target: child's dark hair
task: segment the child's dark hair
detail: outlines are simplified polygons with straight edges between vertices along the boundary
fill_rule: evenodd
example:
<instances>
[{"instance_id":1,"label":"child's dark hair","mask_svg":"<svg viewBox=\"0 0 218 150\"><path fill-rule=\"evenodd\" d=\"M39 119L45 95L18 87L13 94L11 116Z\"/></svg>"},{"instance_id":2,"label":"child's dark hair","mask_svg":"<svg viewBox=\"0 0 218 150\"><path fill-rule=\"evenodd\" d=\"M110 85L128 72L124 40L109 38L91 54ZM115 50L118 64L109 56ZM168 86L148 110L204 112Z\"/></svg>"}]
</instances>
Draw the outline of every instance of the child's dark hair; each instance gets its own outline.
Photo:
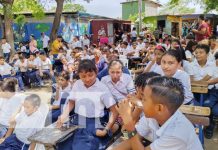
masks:
<instances>
[{"instance_id":1,"label":"child's dark hair","mask_svg":"<svg viewBox=\"0 0 218 150\"><path fill-rule=\"evenodd\" d=\"M27 101L31 103L32 105L32 106L36 107L40 107L41 103L41 100L39 96L35 94L32 94L28 96L25 98L25 101Z\"/></svg>"},{"instance_id":2,"label":"child's dark hair","mask_svg":"<svg viewBox=\"0 0 218 150\"><path fill-rule=\"evenodd\" d=\"M16 78L7 78L9 79L4 79L4 80L1 86L1 89L4 93L4 91L11 92L16 92L16 88L17 80Z\"/></svg>"},{"instance_id":3,"label":"child's dark hair","mask_svg":"<svg viewBox=\"0 0 218 150\"><path fill-rule=\"evenodd\" d=\"M2 56L0 56L0 59L4 59L4 57Z\"/></svg>"},{"instance_id":4,"label":"child's dark hair","mask_svg":"<svg viewBox=\"0 0 218 150\"><path fill-rule=\"evenodd\" d=\"M41 50L40 55L46 56L46 54L43 50L42 52Z\"/></svg>"},{"instance_id":5,"label":"child's dark hair","mask_svg":"<svg viewBox=\"0 0 218 150\"><path fill-rule=\"evenodd\" d=\"M211 48L207 45L203 44L198 44L195 49L195 50L198 49L203 49L206 53L207 55L209 53L210 49Z\"/></svg>"},{"instance_id":6,"label":"child's dark hair","mask_svg":"<svg viewBox=\"0 0 218 150\"><path fill-rule=\"evenodd\" d=\"M192 54L193 52L192 47L198 44L196 43L198 42L190 40L187 44L186 48L185 49L185 50L189 50Z\"/></svg>"},{"instance_id":7,"label":"child's dark hair","mask_svg":"<svg viewBox=\"0 0 218 150\"><path fill-rule=\"evenodd\" d=\"M145 89L143 88L147 85L148 79L158 76L160 76L160 74L153 72L145 72L147 73L143 73L137 76L137 78L135 80L135 86L140 88Z\"/></svg>"},{"instance_id":8,"label":"child's dark hair","mask_svg":"<svg viewBox=\"0 0 218 150\"><path fill-rule=\"evenodd\" d=\"M92 60L86 59L82 60L81 60L78 67L78 73L80 73L84 71L87 72L93 72L94 71L97 75L97 69L95 64Z\"/></svg>"},{"instance_id":9,"label":"child's dark hair","mask_svg":"<svg viewBox=\"0 0 218 150\"><path fill-rule=\"evenodd\" d=\"M110 63L108 65L108 69L109 69L113 66L117 64L120 64L123 71L124 64L123 66L123 63L118 59L110 61Z\"/></svg>"},{"instance_id":10,"label":"child's dark hair","mask_svg":"<svg viewBox=\"0 0 218 150\"><path fill-rule=\"evenodd\" d=\"M63 77L64 79L68 81L69 79L70 81L70 76L69 72L65 71L62 71L60 75L59 76L59 77Z\"/></svg>"},{"instance_id":11,"label":"child's dark hair","mask_svg":"<svg viewBox=\"0 0 218 150\"><path fill-rule=\"evenodd\" d=\"M155 103L158 103L166 105L168 109L172 114L183 104L184 98L184 91L182 83L177 79L168 77L154 77L149 80L147 84L147 87L151 88L152 92L152 98Z\"/></svg>"},{"instance_id":12,"label":"child's dark hair","mask_svg":"<svg viewBox=\"0 0 218 150\"><path fill-rule=\"evenodd\" d=\"M215 58L216 61L218 58L218 52L216 52L214 56Z\"/></svg>"},{"instance_id":13,"label":"child's dark hair","mask_svg":"<svg viewBox=\"0 0 218 150\"><path fill-rule=\"evenodd\" d=\"M176 58L176 59L179 63L182 62L182 57L180 51L170 49L170 51L169 49L166 53L162 54L164 55L162 56L169 55Z\"/></svg>"}]
</instances>

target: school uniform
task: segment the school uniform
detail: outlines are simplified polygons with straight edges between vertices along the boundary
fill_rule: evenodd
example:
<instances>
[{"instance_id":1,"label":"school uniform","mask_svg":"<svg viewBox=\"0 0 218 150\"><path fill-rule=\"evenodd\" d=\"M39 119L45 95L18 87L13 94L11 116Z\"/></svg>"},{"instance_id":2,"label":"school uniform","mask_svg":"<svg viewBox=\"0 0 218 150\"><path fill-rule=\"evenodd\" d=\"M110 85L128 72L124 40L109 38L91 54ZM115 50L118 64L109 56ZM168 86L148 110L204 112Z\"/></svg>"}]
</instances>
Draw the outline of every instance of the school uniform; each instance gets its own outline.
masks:
<instances>
[{"instance_id":1,"label":"school uniform","mask_svg":"<svg viewBox=\"0 0 218 150\"><path fill-rule=\"evenodd\" d=\"M192 71L192 67L190 62L186 60L183 60L182 62L182 66L185 72L189 74L190 75Z\"/></svg>"},{"instance_id":2,"label":"school uniform","mask_svg":"<svg viewBox=\"0 0 218 150\"><path fill-rule=\"evenodd\" d=\"M214 76L214 72L216 67L215 62L207 61L205 65L206 66L201 67L198 63L196 59L192 64L192 71L190 75L192 75L195 81L198 81L202 79L206 76L208 75L212 77ZM200 94L194 93L195 99L198 100L200 99ZM205 102L208 98L208 94L203 94L204 100ZM208 87L209 91L214 87L213 85L209 85Z\"/></svg>"},{"instance_id":3,"label":"school uniform","mask_svg":"<svg viewBox=\"0 0 218 150\"><path fill-rule=\"evenodd\" d=\"M41 130L44 125L43 118L43 116L41 112L37 111L32 114L28 116L24 111L22 111L15 117L16 125L13 134L7 138L5 140L1 145L0 143L0 150L11 149L24 150L28 150L29 146L31 142L29 140L28 142L28 138L36 133L36 132Z\"/></svg>"},{"instance_id":4,"label":"school uniform","mask_svg":"<svg viewBox=\"0 0 218 150\"><path fill-rule=\"evenodd\" d=\"M196 136L195 130L193 126L189 120L178 110L161 126L160 127L156 120L149 118L143 117L138 121L140 122L136 125L136 129L139 135L143 137L152 141L150 145L151 150L203 150L202 146L197 135Z\"/></svg>"},{"instance_id":5,"label":"school uniform","mask_svg":"<svg viewBox=\"0 0 218 150\"><path fill-rule=\"evenodd\" d=\"M1 49L2 47L4 57L6 62L9 62L10 56L10 52L11 48L10 44L6 43L4 44L2 44Z\"/></svg>"},{"instance_id":6,"label":"school uniform","mask_svg":"<svg viewBox=\"0 0 218 150\"><path fill-rule=\"evenodd\" d=\"M78 125L83 128L77 129L74 133L74 135L69 138L65 141L58 144L58 149L61 150L94 150L98 149L101 150L105 149L105 146L108 142L110 137L107 135L104 137L97 137L96 134L96 129L103 128L104 128L103 124L107 123L108 119L109 118L106 118L104 113L104 109L107 108L107 109L116 104L116 103L107 87L97 79L96 80L96 81L91 87L87 88L81 80L77 80L74 84L72 90L68 99L74 101L75 105L74 110L75 114L71 123L75 125Z\"/></svg>"},{"instance_id":7,"label":"school uniform","mask_svg":"<svg viewBox=\"0 0 218 150\"><path fill-rule=\"evenodd\" d=\"M2 103L0 109L0 139L3 135L4 136L7 131L7 129L9 125L9 119L11 118L12 114L16 112L22 104L25 98L25 95L21 94L17 94L17 93L9 99L6 99L2 100Z\"/></svg>"},{"instance_id":8,"label":"school uniform","mask_svg":"<svg viewBox=\"0 0 218 150\"><path fill-rule=\"evenodd\" d=\"M28 70L27 71L28 67L28 60L26 59L25 58L24 62L22 62L19 60L17 60L15 64L14 65L14 66L19 68L19 71L17 72L19 76L20 75L21 76L23 81L25 85L29 85L29 77L27 72Z\"/></svg>"},{"instance_id":9,"label":"school uniform","mask_svg":"<svg viewBox=\"0 0 218 150\"><path fill-rule=\"evenodd\" d=\"M3 65L0 65L0 77L1 75L0 80L4 80L4 79L13 77L17 79L19 87L20 90L24 90L24 84L22 78L19 74L14 76L12 76L12 73L11 75L13 69L12 66L11 66L5 62L4 63Z\"/></svg>"},{"instance_id":10,"label":"school uniform","mask_svg":"<svg viewBox=\"0 0 218 150\"><path fill-rule=\"evenodd\" d=\"M132 94L136 92L133 81L131 76L124 73L122 73L122 74L119 81L117 83L113 83L113 82L110 75L103 77L101 81L103 83L108 87L112 94L114 98L117 102L119 102L127 97L128 94Z\"/></svg>"},{"instance_id":11,"label":"school uniform","mask_svg":"<svg viewBox=\"0 0 218 150\"><path fill-rule=\"evenodd\" d=\"M148 71L150 72L154 72L159 74L163 74L163 71L160 65L159 65L155 62L152 66L150 70ZM148 65L149 67L152 62L150 61L147 65L144 70L148 69L147 68Z\"/></svg>"},{"instance_id":12,"label":"school uniform","mask_svg":"<svg viewBox=\"0 0 218 150\"><path fill-rule=\"evenodd\" d=\"M184 100L183 104L189 105L195 103L193 102L194 98L193 94L191 90L191 84L190 77L185 71L181 70L177 70L175 74L172 77L177 79L182 83L184 91Z\"/></svg>"},{"instance_id":13,"label":"school uniform","mask_svg":"<svg viewBox=\"0 0 218 150\"><path fill-rule=\"evenodd\" d=\"M70 92L72 89L72 87L70 83L69 83L67 87L64 89L60 88L59 93L59 97L56 101L55 98L56 93L57 95L56 91L57 93L56 88L56 84L54 85L52 85L52 94L53 92L52 96L53 94L51 101L51 105L55 106L59 106L61 108L57 109L51 110L50 114L51 114L52 123L57 121L58 118L61 114L63 106L67 103L67 98L70 94Z\"/></svg>"}]
</instances>

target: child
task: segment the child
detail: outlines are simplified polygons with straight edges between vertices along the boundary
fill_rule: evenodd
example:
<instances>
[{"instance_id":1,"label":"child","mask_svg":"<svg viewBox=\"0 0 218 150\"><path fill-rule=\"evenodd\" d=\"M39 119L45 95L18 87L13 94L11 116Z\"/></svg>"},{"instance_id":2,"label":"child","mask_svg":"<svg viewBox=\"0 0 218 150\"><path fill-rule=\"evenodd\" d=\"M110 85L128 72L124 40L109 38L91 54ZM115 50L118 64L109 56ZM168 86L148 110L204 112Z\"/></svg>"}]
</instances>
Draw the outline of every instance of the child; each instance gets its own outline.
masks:
<instances>
[{"instance_id":1,"label":"child","mask_svg":"<svg viewBox=\"0 0 218 150\"><path fill-rule=\"evenodd\" d=\"M5 62L4 58L1 56L0 57L0 77L1 75L0 80L3 80L7 78L15 77L18 81L20 91L24 91L24 84L22 79L20 75L16 75L16 73L13 69L12 66L11 66Z\"/></svg>"},{"instance_id":2,"label":"child","mask_svg":"<svg viewBox=\"0 0 218 150\"><path fill-rule=\"evenodd\" d=\"M50 108L52 115L52 123L57 121L58 118L61 113L61 107L63 107L65 105L67 97L68 97L72 88L71 84L70 83L70 74L68 72L64 71L59 75L57 84L53 85L52 88L52 92L53 94Z\"/></svg>"},{"instance_id":3,"label":"child","mask_svg":"<svg viewBox=\"0 0 218 150\"><path fill-rule=\"evenodd\" d=\"M184 93L182 84L177 79L166 77L156 77L149 80L144 90L144 93L142 101L142 108L145 116L140 119L137 129L133 128L126 133L128 133L125 137L128 139L117 146L114 150L125 150L127 149L144 150L203 150L202 146L195 132L193 125L187 119L178 109L182 104L184 100ZM125 125L126 124L132 121L131 108L128 101L124 101L118 105L117 109L123 119ZM143 137L149 139L152 143L146 146L143 145L140 139Z\"/></svg>"},{"instance_id":4,"label":"child","mask_svg":"<svg viewBox=\"0 0 218 150\"><path fill-rule=\"evenodd\" d=\"M8 129L9 125L9 120L10 118L16 111L21 105L24 99L24 95L15 93L16 91L16 87L17 81L15 78L11 78L9 79L5 79L3 83L2 82L1 91L2 91L0 97L0 98L4 98L3 99L1 103L2 103L0 109L0 138L2 138L6 133Z\"/></svg>"},{"instance_id":5,"label":"child","mask_svg":"<svg viewBox=\"0 0 218 150\"><path fill-rule=\"evenodd\" d=\"M49 76L52 80L53 83L57 82L55 80L54 73L52 69L52 65L50 59L48 58L47 57L45 52L41 52L40 55L40 61L39 70L39 74L37 76L43 77L44 74ZM37 78L40 79L40 84L44 84L43 83L41 78Z\"/></svg>"},{"instance_id":6,"label":"child","mask_svg":"<svg viewBox=\"0 0 218 150\"><path fill-rule=\"evenodd\" d=\"M8 44L5 38L2 39L2 43L1 47L3 51L4 57L6 62L9 63L10 57L11 48L10 44Z\"/></svg>"},{"instance_id":7,"label":"child","mask_svg":"<svg viewBox=\"0 0 218 150\"><path fill-rule=\"evenodd\" d=\"M0 144L0 150L4 150L8 149L12 150L13 149L28 150L30 146L30 141L28 141L28 138L33 135L42 128L44 124L43 120L43 116L41 112L37 110L40 106L41 100L39 96L35 94L31 94L31 95L26 97L24 101L23 108L16 116L11 119L10 123L10 127L7 133L3 139L0 139L4 142ZM31 144L31 146L35 146L33 145Z\"/></svg>"},{"instance_id":8,"label":"child","mask_svg":"<svg viewBox=\"0 0 218 150\"><path fill-rule=\"evenodd\" d=\"M210 47L210 51L208 56L208 60L213 62L214 60L215 62L214 56L217 51L218 53L217 41L216 40L216 36L211 36L209 39Z\"/></svg>"},{"instance_id":9,"label":"child","mask_svg":"<svg viewBox=\"0 0 218 150\"><path fill-rule=\"evenodd\" d=\"M184 89L185 94L184 92L185 97L184 104L188 105L193 104L193 95L191 90L191 86L190 77L185 71L178 69L182 67L181 66L182 58L180 52L176 50L168 50L162 57L161 62L161 66L163 73L162 75L164 76L176 78L177 79L181 81Z\"/></svg>"},{"instance_id":10,"label":"child","mask_svg":"<svg viewBox=\"0 0 218 150\"><path fill-rule=\"evenodd\" d=\"M114 123L118 115L115 106L116 103L107 87L103 84L97 79L97 69L93 61L89 60L82 60L79 64L78 72L80 79L75 82L72 89L67 107L59 118L57 122L57 126L60 127L62 126L68 116L70 111L74 109L75 115L72 123L78 125L83 128L78 129L75 131L73 136L69 138L65 141L58 144L58 149L62 150L64 149L71 150L84 149L82 150L95 149L105 149L105 145L108 141L109 136L108 134ZM110 109L110 116L109 121L105 118L104 113L104 108ZM105 126L102 126L103 121Z\"/></svg>"},{"instance_id":11,"label":"child","mask_svg":"<svg viewBox=\"0 0 218 150\"><path fill-rule=\"evenodd\" d=\"M189 41L187 44L186 48L185 49L185 53L186 57L189 62L193 62L195 58L194 53L195 47L196 49L197 42L193 41Z\"/></svg>"}]
</instances>

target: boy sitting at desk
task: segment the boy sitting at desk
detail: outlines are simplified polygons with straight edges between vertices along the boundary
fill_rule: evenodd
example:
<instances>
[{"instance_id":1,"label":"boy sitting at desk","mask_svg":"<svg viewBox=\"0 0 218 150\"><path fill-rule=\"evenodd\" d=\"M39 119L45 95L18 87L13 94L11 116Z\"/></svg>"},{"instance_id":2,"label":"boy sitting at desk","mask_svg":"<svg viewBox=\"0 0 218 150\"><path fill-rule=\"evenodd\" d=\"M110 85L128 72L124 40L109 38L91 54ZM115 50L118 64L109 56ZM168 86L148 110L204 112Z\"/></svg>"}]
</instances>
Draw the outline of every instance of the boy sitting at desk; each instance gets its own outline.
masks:
<instances>
[{"instance_id":1,"label":"boy sitting at desk","mask_svg":"<svg viewBox=\"0 0 218 150\"><path fill-rule=\"evenodd\" d=\"M193 126L188 120L178 109L182 104L184 100L184 93L182 84L176 79L167 77L157 77L150 79L147 85L144 90L144 93L142 101L142 108L145 116L140 119L138 124L127 132L126 136L127 140L122 143L113 149L117 150L125 150L129 149L136 150L203 150L202 146L196 134ZM125 125L132 121L132 110L129 104L128 100L122 102L118 105L117 109L122 118ZM141 141L141 137L149 138L152 143L148 146L144 147Z\"/></svg>"}]
</instances>

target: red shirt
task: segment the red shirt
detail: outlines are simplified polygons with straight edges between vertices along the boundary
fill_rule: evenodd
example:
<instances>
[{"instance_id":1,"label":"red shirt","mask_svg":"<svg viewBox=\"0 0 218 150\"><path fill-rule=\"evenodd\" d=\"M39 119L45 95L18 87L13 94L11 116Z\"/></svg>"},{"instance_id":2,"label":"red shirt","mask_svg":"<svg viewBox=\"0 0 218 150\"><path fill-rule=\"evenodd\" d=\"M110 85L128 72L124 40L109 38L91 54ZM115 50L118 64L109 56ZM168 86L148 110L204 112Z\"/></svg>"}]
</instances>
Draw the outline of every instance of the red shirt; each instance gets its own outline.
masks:
<instances>
[{"instance_id":1,"label":"red shirt","mask_svg":"<svg viewBox=\"0 0 218 150\"><path fill-rule=\"evenodd\" d=\"M206 30L205 34L200 34L196 33L196 41L198 42L204 39L207 39L209 37L207 31L208 33L207 28L208 30L208 25L206 23L202 23L200 26L199 24L198 31L200 31L204 28L206 28Z\"/></svg>"}]
</instances>

